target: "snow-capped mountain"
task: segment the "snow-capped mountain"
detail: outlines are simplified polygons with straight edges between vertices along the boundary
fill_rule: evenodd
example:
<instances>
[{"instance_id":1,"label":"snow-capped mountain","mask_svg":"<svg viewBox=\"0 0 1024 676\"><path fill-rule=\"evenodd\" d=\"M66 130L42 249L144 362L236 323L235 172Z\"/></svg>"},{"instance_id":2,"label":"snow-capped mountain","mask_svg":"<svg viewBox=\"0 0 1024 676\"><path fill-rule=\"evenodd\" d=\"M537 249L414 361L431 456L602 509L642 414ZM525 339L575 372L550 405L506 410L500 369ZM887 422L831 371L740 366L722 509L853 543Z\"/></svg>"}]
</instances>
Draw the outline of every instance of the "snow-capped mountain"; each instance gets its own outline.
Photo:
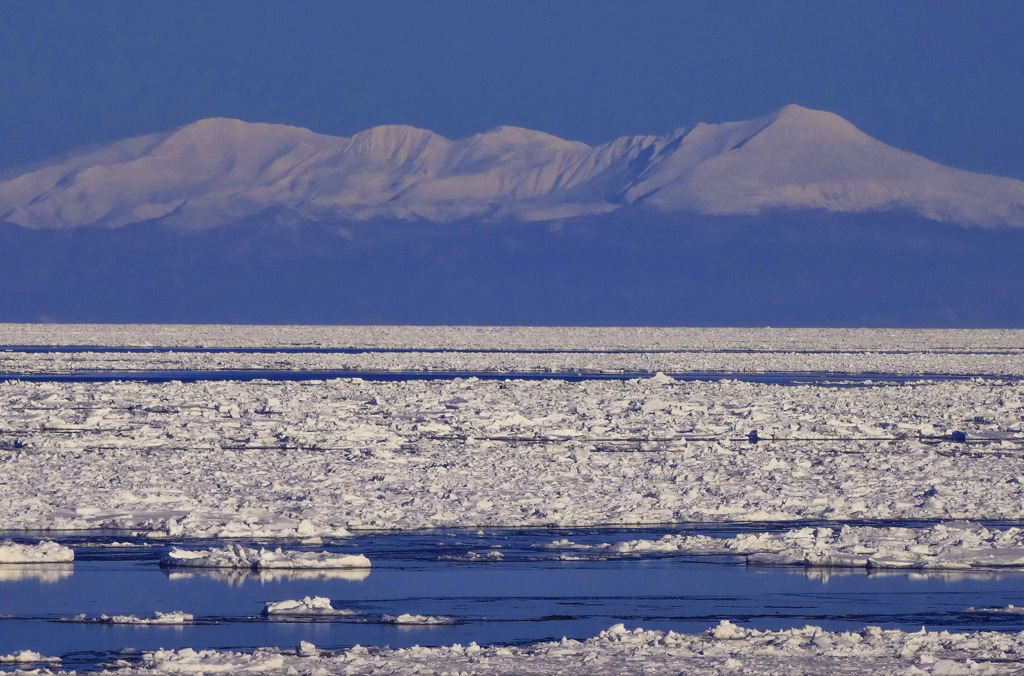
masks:
<instances>
[{"instance_id":1,"label":"snow-capped mountain","mask_svg":"<svg viewBox=\"0 0 1024 676\"><path fill-rule=\"evenodd\" d=\"M114 227L154 220L191 229L241 221L270 209L285 209L309 220L391 218L444 222L467 218L538 221L609 212L634 203L659 210L715 214L758 214L768 211L813 209L840 212L912 211L933 220L974 225L1024 227L1024 182L949 168L871 138L837 115L792 105L758 120L682 128L666 136L630 136L594 147L531 130L504 126L454 142L427 130L403 126L379 126L347 138L322 135L300 128L218 118L202 120L170 132L134 138L56 161L0 184L0 220L32 228Z\"/></svg>"}]
</instances>

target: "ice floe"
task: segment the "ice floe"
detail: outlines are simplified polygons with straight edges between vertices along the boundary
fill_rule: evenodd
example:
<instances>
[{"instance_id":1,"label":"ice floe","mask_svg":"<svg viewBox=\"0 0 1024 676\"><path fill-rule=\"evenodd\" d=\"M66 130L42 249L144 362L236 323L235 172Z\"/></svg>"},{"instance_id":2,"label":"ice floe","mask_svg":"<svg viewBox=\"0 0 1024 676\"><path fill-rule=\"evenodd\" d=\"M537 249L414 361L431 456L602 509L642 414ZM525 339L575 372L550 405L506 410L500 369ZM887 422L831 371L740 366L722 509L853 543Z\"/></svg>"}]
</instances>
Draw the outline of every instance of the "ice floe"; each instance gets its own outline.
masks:
<instances>
[{"instance_id":1,"label":"ice floe","mask_svg":"<svg viewBox=\"0 0 1024 676\"><path fill-rule=\"evenodd\" d=\"M331 606L330 598L322 597L312 597L306 596L299 600L286 600L266 603L262 614L271 615L307 616L313 615L322 616L350 616L359 615L357 611L346 609L336 609Z\"/></svg>"},{"instance_id":2,"label":"ice floe","mask_svg":"<svg viewBox=\"0 0 1024 676\"><path fill-rule=\"evenodd\" d=\"M5 655L0 655L0 663L15 663L15 664L44 662L45 663L60 662L61 658L55 657L45 656L37 652L29 650L22 650L18 652Z\"/></svg>"},{"instance_id":3,"label":"ice floe","mask_svg":"<svg viewBox=\"0 0 1024 676\"><path fill-rule=\"evenodd\" d=\"M68 621L78 623L114 624L119 625L183 625L192 623L195 619L192 614L181 611L162 612L156 611L153 616L141 617L134 615L118 615L110 616L103 614L95 618L91 618L81 613Z\"/></svg>"},{"instance_id":4,"label":"ice floe","mask_svg":"<svg viewBox=\"0 0 1024 676\"><path fill-rule=\"evenodd\" d=\"M384 623L403 625L440 625L453 624L452 618L445 616L429 616L404 613L397 616L384 614L380 620Z\"/></svg>"},{"instance_id":5,"label":"ice floe","mask_svg":"<svg viewBox=\"0 0 1024 676\"><path fill-rule=\"evenodd\" d=\"M370 560L362 554L335 554L328 552L287 551L280 548L274 550L249 548L237 544L233 544L225 547L202 550L187 550L174 548L160 560L161 565L173 567L217 568L232 568L262 570L271 569L365 569L371 566Z\"/></svg>"},{"instance_id":6,"label":"ice floe","mask_svg":"<svg viewBox=\"0 0 1024 676\"><path fill-rule=\"evenodd\" d=\"M51 541L42 541L34 545L17 543L9 539L0 541L0 564L29 564L52 563L66 563L74 561L74 550Z\"/></svg>"},{"instance_id":7,"label":"ice floe","mask_svg":"<svg viewBox=\"0 0 1024 676\"><path fill-rule=\"evenodd\" d=\"M967 609L967 612L974 612L1000 614L1015 615L1024 615L1024 607L1020 607L1010 604L1005 607L997 607L977 608L971 607Z\"/></svg>"},{"instance_id":8,"label":"ice floe","mask_svg":"<svg viewBox=\"0 0 1024 676\"><path fill-rule=\"evenodd\" d=\"M720 538L703 535L667 535L655 540L643 539L593 545L581 545L565 539L549 543L549 548L591 552L606 556L633 556L678 554L701 555L720 554L743 555L750 564L795 564L808 566L835 567L962 569L977 567L1024 567L1024 532L1021 528L989 529L979 524L958 522L917 529L897 527L844 526L837 528L809 527L780 532L742 533L730 538Z\"/></svg>"}]
</instances>

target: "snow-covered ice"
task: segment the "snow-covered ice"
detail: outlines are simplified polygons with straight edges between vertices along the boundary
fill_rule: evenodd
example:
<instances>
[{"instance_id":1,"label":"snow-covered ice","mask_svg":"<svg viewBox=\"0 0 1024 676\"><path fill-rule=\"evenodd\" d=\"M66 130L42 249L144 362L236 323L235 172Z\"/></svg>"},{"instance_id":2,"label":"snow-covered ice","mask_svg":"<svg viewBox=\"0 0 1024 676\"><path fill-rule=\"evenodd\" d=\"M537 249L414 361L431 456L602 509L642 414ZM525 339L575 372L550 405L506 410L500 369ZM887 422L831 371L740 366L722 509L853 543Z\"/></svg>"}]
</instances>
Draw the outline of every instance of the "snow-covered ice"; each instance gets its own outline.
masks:
<instances>
[{"instance_id":1,"label":"snow-covered ice","mask_svg":"<svg viewBox=\"0 0 1024 676\"><path fill-rule=\"evenodd\" d=\"M290 551L279 548L274 550L249 548L237 544L233 544L226 547L203 550L186 550L175 547L168 554L161 558L161 565L175 567L265 569L333 569L370 568L372 562L362 554L335 554L328 552Z\"/></svg>"},{"instance_id":2,"label":"snow-covered ice","mask_svg":"<svg viewBox=\"0 0 1024 676\"><path fill-rule=\"evenodd\" d=\"M1024 519L1024 384L1018 381L930 381L862 387L636 379L623 381L467 380L373 382L354 379L291 382L107 383L1 382L0 401L10 442L0 446L0 523L11 529L130 529L173 537L343 537L350 529L385 528L564 526L720 521ZM757 431L760 443L748 443L751 431Z\"/></svg>"},{"instance_id":3,"label":"snow-covered ice","mask_svg":"<svg viewBox=\"0 0 1024 676\"><path fill-rule=\"evenodd\" d=\"M83 614L76 615L71 621L77 623L88 623L130 625L181 625L193 623L194 615L180 611L162 612L156 611L153 616L119 615L110 616L103 614L95 618L91 618Z\"/></svg>"},{"instance_id":4,"label":"snow-covered ice","mask_svg":"<svg viewBox=\"0 0 1024 676\"><path fill-rule=\"evenodd\" d=\"M16 543L11 539L0 541L0 564L29 564L52 563L66 563L74 561L74 551L70 548L51 541L42 541L34 545Z\"/></svg>"},{"instance_id":5,"label":"snow-covered ice","mask_svg":"<svg viewBox=\"0 0 1024 676\"><path fill-rule=\"evenodd\" d=\"M381 622L402 625L444 625L453 623L452 617L443 616L428 616L404 613L397 616L387 615L382 615Z\"/></svg>"},{"instance_id":6,"label":"snow-covered ice","mask_svg":"<svg viewBox=\"0 0 1024 676\"><path fill-rule=\"evenodd\" d=\"M959 522L937 525L927 528L874 527L844 525L840 528L809 527L778 533L743 533L730 538L719 538L702 535L667 535L657 540L643 539L584 546L564 539L550 543L550 548L592 552L602 556L639 556L654 554L727 554L744 556L750 564L795 564L811 566L890 568L964 569L978 567L1024 567L1024 532L1021 528L989 529L977 524Z\"/></svg>"},{"instance_id":7,"label":"snow-covered ice","mask_svg":"<svg viewBox=\"0 0 1024 676\"><path fill-rule=\"evenodd\" d=\"M350 616L359 615L357 611L346 609L336 609L331 606L330 598L322 597L312 597L306 596L299 600L286 600L266 603L262 614L269 615L310 616Z\"/></svg>"},{"instance_id":8,"label":"snow-covered ice","mask_svg":"<svg viewBox=\"0 0 1024 676\"><path fill-rule=\"evenodd\" d=\"M805 372L810 371L843 373L1024 375L1024 332L1017 330L734 329L541 327L389 327L125 325L46 325L0 324L0 344L16 346L93 346L111 348L162 349L158 352L99 352L86 349L63 352L0 351L0 372L27 374L90 371L130 372L142 370L332 370L422 372L451 371L500 373L521 372L552 373L580 371L602 373ZM330 352L353 349L354 353Z\"/></svg>"},{"instance_id":9,"label":"snow-covered ice","mask_svg":"<svg viewBox=\"0 0 1024 676\"><path fill-rule=\"evenodd\" d=\"M971 607L966 610L969 612L978 612L1015 615L1024 615L1024 607L1021 607L1010 604L1005 607L995 607L977 608Z\"/></svg>"},{"instance_id":10,"label":"snow-covered ice","mask_svg":"<svg viewBox=\"0 0 1024 676\"><path fill-rule=\"evenodd\" d=\"M261 671L330 674L378 673L400 675L421 674L426 667L434 673L541 674L574 674L601 675L631 673L660 674L778 673L793 674L827 673L839 675L873 673L912 674L1019 674L1018 656L1024 649L1024 633L990 632L957 633L928 631L910 632L869 627L859 631L830 632L814 626L777 631L750 630L725 621L703 633L691 634L634 629L618 624L584 641L567 639L525 646L479 646L475 644L396 649L360 647L334 652L319 651L311 644L289 652L265 647L250 653L191 649L145 652L141 664L118 671L125 674L156 674Z\"/></svg>"},{"instance_id":11,"label":"snow-covered ice","mask_svg":"<svg viewBox=\"0 0 1024 676\"><path fill-rule=\"evenodd\" d=\"M0 353L0 370L48 373L86 369L346 368L388 370L683 372L833 371L842 373L987 374L993 378L843 385L683 381L664 375L626 380L417 380L374 382L351 378L286 382L0 382L0 525L9 530L124 529L154 538L279 538L317 548L362 529L569 527L706 522L794 522L786 532L746 533L727 538L679 535L594 546L559 542L552 552L570 558L672 554L732 554L757 562L811 565L807 574L829 575L827 566L911 567L917 575L967 575L975 568L1024 567L1024 535L1019 527L979 525L978 520L1024 521L1024 333L1011 331L884 331L708 329L501 329L470 327L117 327L0 325L1 344L371 349L368 353ZM434 671L572 673L786 672L1014 673L1024 652L1024 634L883 631L826 632L814 627L762 633L726 623L698 635L613 628L593 638L523 647L355 648L344 651L258 649L252 653L183 650L148 652L140 665L123 665L128 674L269 669L310 673L415 673L426 664ZM199 552L176 548L166 558L172 576L207 575L235 582L298 577L360 579L371 571L364 556L303 549L253 548L228 543ZM497 551L467 546L465 560L500 561ZM919 528L893 528L891 520L932 522ZM0 566L0 581L13 569L37 570L38 564ZM320 599L277 602L317 607ZM830 527L803 528L805 521L830 522ZM47 564L66 576L69 564Z\"/></svg>"},{"instance_id":12,"label":"snow-covered ice","mask_svg":"<svg viewBox=\"0 0 1024 676\"><path fill-rule=\"evenodd\" d=\"M61 662L60 658L56 657L45 656L37 652L29 650L22 650L15 653L4 655L0 655L0 663L11 663L20 664L24 663L51 662Z\"/></svg>"}]
</instances>

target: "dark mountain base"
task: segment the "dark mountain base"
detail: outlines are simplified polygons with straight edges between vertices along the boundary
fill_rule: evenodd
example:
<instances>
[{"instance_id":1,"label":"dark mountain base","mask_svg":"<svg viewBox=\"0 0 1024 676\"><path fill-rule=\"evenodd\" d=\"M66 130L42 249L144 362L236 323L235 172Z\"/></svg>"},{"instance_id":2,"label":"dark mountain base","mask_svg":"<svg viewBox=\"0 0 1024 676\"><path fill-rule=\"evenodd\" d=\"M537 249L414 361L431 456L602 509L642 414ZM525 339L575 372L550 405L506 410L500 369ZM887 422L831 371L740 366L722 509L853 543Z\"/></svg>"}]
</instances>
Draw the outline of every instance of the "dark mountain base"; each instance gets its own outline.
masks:
<instances>
[{"instance_id":1,"label":"dark mountain base","mask_svg":"<svg viewBox=\"0 0 1024 676\"><path fill-rule=\"evenodd\" d=\"M186 234L151 224L112 230L82 229L69 234L0 225L0 321L381 324L978 327L1024 327L1024 230L988 230L939 224L908 215L858 216L812 213L752 218L699 217L637 211L544 224L289 223L280 215L268 215L258 221Z\"/></svg>"}]
</instances>

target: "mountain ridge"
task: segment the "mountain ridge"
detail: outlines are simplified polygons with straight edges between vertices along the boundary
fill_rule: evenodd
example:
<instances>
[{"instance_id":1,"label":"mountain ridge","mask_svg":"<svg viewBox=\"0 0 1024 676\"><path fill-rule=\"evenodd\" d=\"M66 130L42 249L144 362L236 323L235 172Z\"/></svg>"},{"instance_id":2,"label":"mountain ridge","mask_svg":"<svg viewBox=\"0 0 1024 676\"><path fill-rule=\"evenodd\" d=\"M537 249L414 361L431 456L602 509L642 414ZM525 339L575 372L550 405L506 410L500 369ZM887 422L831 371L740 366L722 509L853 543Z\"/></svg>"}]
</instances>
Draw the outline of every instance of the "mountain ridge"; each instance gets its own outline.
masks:
<instances>
[{"instance_id":1,"label":"mountain ridge","mask_svg":"<svg viewBox=\"0 0 1024 676\"><path fill-rule=\"evenodd\" d=\"M151 221L192 229L240 222L270 208L283 208L311 221L388 218L442 223L467 219L541 221L611 212L628 205L705 215L755 215L771 211L821 209L845 214L908 210L932 220L966 225L1024 227L1024 182L949 168L875 140L838 115L791 105L756 120L684 126L669 134L626 136L595 146L509 125L457 140L407 125L380 125L346 138L324 135L299 127L209 117L170 131L128 139L60 159L0 183L0 220L35 229L110 228Z\"/></svg>"}]
</instances>

